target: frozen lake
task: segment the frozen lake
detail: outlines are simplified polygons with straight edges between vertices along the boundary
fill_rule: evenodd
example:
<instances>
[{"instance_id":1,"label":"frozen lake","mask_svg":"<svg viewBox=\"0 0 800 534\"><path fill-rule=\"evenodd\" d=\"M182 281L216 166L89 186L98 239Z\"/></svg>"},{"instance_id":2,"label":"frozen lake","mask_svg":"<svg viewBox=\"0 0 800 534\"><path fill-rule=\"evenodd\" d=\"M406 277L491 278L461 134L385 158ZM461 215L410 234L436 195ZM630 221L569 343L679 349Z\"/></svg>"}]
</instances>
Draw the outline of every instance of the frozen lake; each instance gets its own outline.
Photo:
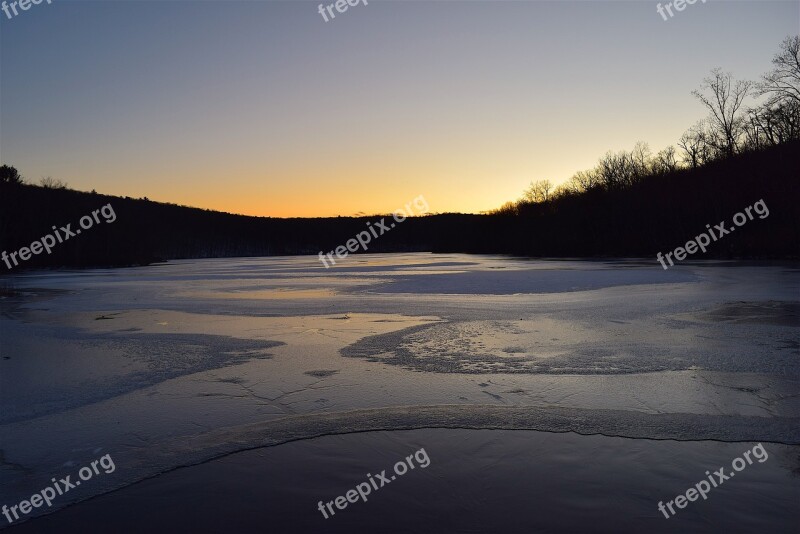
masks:
<instances>
[{"instance_id":1,"label":"frozen lake","mask_svg":"<svg viewBox=\"0 0 800 534\"><path fill-rule=\"evenodd\" d=\"M665 271L654 261L545 261L448 254L356 255L327 270L313 257L198 260L127 269L30 273L5 279L10 293L0 301L0 505L13 505L104 454L111 454L117 467L25 516L61 511L18 528L41 532L60 523L76 526L96 505L126 496L157 499L172 485L198 479L221 484L239 467L257 462L276 526L283 511L300 533L377 526L376 514L389 512L372 500L327 521L316 510L317 501L338 495L409 448L427 447L438 474L427 484L424 476L397 486L394 513L437 517L434 497L456 486L466 493L459 506L513 519L513 512L535 506L513 488L512 475L519 469L550 480L571 469L582 473L534 498L543 504L541 520L502 523L504 530L559 529L551 514L584 513L586 526L606 524L610 531L658 531L711 532L723 522L789 532L800 520L795 504L800 496L800 286L799 265L759 265L718 262L687 264ZM668 521L655 506L670 499L760 441L770 452L770 459ZM338 474L294 489L288 482L309 464ZM202 497L187 491L178 506L197 507ZM63 511L65 505L119 489L124 489ZM463 530L439 517L436 531ZM364 463L355 469L349 449ZM585 463L615 456L601 466ZM478 498L491 488L493 499ZM0 529L10 525L0 515Z\"/></svg>"}]
</instances>

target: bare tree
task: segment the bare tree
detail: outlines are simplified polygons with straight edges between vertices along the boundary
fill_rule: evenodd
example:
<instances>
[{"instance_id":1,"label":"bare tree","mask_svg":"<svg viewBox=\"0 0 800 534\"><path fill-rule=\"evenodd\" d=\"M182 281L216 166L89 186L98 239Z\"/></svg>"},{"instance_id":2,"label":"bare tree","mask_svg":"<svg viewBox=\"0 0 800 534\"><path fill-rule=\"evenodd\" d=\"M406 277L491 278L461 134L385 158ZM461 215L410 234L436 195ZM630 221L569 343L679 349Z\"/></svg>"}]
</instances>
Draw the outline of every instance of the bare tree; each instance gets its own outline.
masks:
<instances>
[{"instance_id":1,"label":"bare tree","mask_svg":"<svg viewBox=\"0 0 800 534\"><path fill-rule=\"evenodd\" d=\"M621 152L616 154L609 150L598 162L596 169L602 185L608 191L616 190L622 187L623 185L627 157L625 153Z\"/></svg>"},{"instance_id":2,"label":"bare tree","mask_svg":"<svg viewBox=\"0 0 800 534\"><path fill-rule=\"evenodd\" d=\"M498 209L489 211L489 214L496 215L513 215L515 216L519 214L519 209L517 203L513 202L507 202Z\"/></svg>"},{"instance_id":3,"label":"bare tree","mask_svg":"<svg viewBox=\"0 0 800 534\"><path fill-rule=\"evenodd\" d=\"M598 187L601 183L599 176L595 169L584 171L579 171L569 179L570 188L576 192L585 192Z\"/></svg>"},{"instance_id":4,"label":"bare tree","mask_svg":"<svg viewBox=\"0 0 800 534\"><path fill-rule=\"evenodd\" d=\"M575 184L568 181L557 186L555 188L550 198L553 200L557 200L563 198L568 197L577 193L574 187Z\"/></svg>"},{"instance_id":5,"label":"bare tree","mask_svg":"<svg viewBox=\"0 0 800 534\"><path fill-rule=\"evenodd\" d=\"M779 52L772 60L773 68L770 72L764 75L761 81L755 88L757 96L768 96L768 106L788 99L800 104L800 35L786 38L781 44Z\"/></svg>"},{"instance_id":6,"label":"bare tree","mask_svg":"<svg viewBox=\"0 0 800 534\"><path fill-rule=\"evenodd\" d=\"M651 165L651 152L648 144L639 140L635 145L629 156L630 170L630 174L629 181L634 182L639 181L649 174Z\"/></svg>"},{"instance_id":7,"label":"bare tree","mask_svg":"<svg viewBox=\"0 0 800 534\"><path fill-rule=\"evenodd\" d=\"M786 99L783 101L772 105L768 103L758 108L748 110L748 116L745 125L745 141L747 148L757 150L769 146L777 145L791 140L800 138L800 101Z\"/></svg>"},{"instance_id":8,"label":"bare tree","mask_svg":"<svg viewBox=\"0 0 800 534\"><path fill-rule=\"evenodd\" d=\"M541 180L536 182L531 182L530 186L524 193L523 197L525 201L533 203L543 203L549 200L551 191L553 190L553 184L548 180Z\"/></svg>"},{"instance_id":9,"label":"bare tree","mask_svg":"<svg viewBox=\"0 0 800 534\"><path fill-rule=\"evenodd\" d=\"M67 183L60 180L54 179L48 176L49 177L43 177L40 181L40 185L45 188L52 189L67 189L68 185Z\"/></svg>"},{"instance_id":10,"label":"bare tree","mask_svg":"<svg viewBox=\"0 0 800 534\"><path fill-rule=\"evenodd\" d=\"M736 152L743 125L742 106L745 99L750 93L754 82L739 80L734 83L731 75L718 68L712 70L712 76L704 79L701 87L702 91L696 90L691 93L710 110L710 123L722 141L725 154L730 157Z\"/></svg>"},{"instance_id":11,"label":"bare tree","mask_svg":"<svg viewBox=\"0 0 800 534\"><path fill-rule=\"evenodd\" d=\"M649 156L649 150L646 145L639 143L633 152L620 151L616 153L609 151L598 161L596 171L604 188L609 191L629 187L638 181L646 172L646 167Z\"/></svg>"},{"instance_id":12,"label":"bare tree","mask_svg":"<svg viewBox=\"0 0 800 534\"><path fill-rule=\"evenodd\" d=\"M768 115L775 126L775 133L778 144L793 139L800 139L800 101L788 100L787 100L773 107L769 110Z\"/></svg>"},{"instance_id":13,"label":"bare tree","mask_svg":"<svg viewBox=\"0 0 800 534\"><path fill-rule=\"evenodd\" d=\"M707 130L705 121L701 121L697 123L681 136L678 145L684 152L683 162L693 168L697 168L702 164L706 163L709 158L709 145L707 137Z\"/></svg>"},{"instance_id":14,"label":"bare tree","mask_svg":"<svg viewBox=\"0 0 800 534\"><path fill-rule=\"evenodd\" d=\"M676 151L673 146L669 146L657 154L651 165L652 172L656 174L665 174L676 171L678 167L676 155Z\"/></svg>"}]
</instances>

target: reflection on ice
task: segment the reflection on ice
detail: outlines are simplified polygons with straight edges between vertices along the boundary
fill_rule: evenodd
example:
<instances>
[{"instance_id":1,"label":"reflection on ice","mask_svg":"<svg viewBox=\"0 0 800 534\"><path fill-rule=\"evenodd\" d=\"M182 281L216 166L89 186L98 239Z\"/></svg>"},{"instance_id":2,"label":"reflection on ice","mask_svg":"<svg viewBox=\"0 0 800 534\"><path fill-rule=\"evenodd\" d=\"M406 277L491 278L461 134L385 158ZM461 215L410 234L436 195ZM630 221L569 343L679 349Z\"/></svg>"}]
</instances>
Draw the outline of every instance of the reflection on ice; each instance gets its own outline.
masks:
<instances>
[{"instance_id":1,"label":"reflection on ice","mask_svg":"<svg viewBox=\"0 0 800 534\"><path fill-rule=\"evenodd\" d=\"M800 442L800 368L798 326L799 273L788 268L707 264L683 265L666 273L656 264L633 262L536 261L482 256L411 254L355 256L344 268L327 271L312 257L186 261L133 269L32 273L11 279L19 294L0 300L0 504L30 494L69 462L81 465L99 449L112 454L119 467L112 477L73 496L78 500L183 465L241 449L330 433L430 426L469 428L520 428L648 438Z\"/></svg>"}]
</instances>

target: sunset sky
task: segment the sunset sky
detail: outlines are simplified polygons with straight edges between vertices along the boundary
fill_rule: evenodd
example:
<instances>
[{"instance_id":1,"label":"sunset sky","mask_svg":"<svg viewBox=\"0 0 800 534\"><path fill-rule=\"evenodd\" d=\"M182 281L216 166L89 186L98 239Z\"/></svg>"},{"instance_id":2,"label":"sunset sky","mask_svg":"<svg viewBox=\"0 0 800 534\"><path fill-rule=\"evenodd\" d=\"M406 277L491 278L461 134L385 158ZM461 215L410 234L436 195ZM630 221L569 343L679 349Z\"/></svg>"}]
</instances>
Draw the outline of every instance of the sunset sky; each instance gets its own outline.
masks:
<instances>
[{"instance_id":1,"label":"sunset sky","mask_svg":"<svg viewBox=\"0 0 800 534\"><path fill-rule=\"evenodd\" d=\"M530 180L566 181L575 171L590 168L606 150L631 149L637 140L647 141L655 152L672 143L706 113L690 93L716 65L740 78L755 79L766 70L784 37L799 33L799 2L699 1L664 22L652 1L368 1L326 23L317 11L318 1L55 1L33 7L10 20L0 12L0 158L35 183L45 175L68 182L70 187L253 215L320 216L389 212L424 194L432 212L481 212L518 198Z\"/></svg>"}]
</instances>

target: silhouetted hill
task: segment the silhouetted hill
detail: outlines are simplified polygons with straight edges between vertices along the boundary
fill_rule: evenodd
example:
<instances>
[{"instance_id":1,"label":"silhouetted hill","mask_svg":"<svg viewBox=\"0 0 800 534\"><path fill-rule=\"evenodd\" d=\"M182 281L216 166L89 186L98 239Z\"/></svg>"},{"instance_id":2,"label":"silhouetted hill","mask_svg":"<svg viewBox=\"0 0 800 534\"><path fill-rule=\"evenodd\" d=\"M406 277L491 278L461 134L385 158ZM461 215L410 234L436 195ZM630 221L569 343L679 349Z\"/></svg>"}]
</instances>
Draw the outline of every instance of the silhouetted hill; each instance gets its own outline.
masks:
<instances>
[{"instance_id":1,"label":"silhouetted hill","mask_svg":"<svg viewBox=\"0 0 800 534\"><path fill-rule=\"evenodd\" d=\"M724 220L728 228L734 215L762 199L769 209L769 216L761 220L758 216L710 246L706 254L694 254L693 258L798 258L800 252L800 140L792 142L711 162L697 169L681 169L661 175L649 176L633 186L611 192L598 189L562 197L550 202L518 205L518 215L505 215L506 219L518 222L515 240L502 239L502 249L510 253L555 256L651 256L660 251L666 253L681 245Z\"/></svg>"},{"instance_id":2,"label":"silhouetted hill","mask_svg":"<svg viewBox=\"0 0 800 534\"><path fill-rule=\"evenodd\" d=\"M593 190L543 203L522 206L517 213L485 215L443 214L411 218L370 243L368 252L408 252L412 251L490 253L556 257L654 257L656 252L669 252L723 220L728 227L734 214L762 199L770 211L766 219L755 218L710 246L706 254L695 254L692 259L725 258L797 258L800 254L800 158L800 142L796 141L760 151L742 154L695 169L682 170L648 178L629 188L616 191ZM321 218L270 218L242 216L149 201L35 186L0 184L0 251L13 252L69 223L75 232L80 218L110 203L117 220L108 224L100 214L93 227L52 248L52 253L35 255L15 268L140 265L168 259L313 254L334 250L381 216ZM0 263L0 272L10 272L4 263Z\"/></svg>"}]
</instances>

